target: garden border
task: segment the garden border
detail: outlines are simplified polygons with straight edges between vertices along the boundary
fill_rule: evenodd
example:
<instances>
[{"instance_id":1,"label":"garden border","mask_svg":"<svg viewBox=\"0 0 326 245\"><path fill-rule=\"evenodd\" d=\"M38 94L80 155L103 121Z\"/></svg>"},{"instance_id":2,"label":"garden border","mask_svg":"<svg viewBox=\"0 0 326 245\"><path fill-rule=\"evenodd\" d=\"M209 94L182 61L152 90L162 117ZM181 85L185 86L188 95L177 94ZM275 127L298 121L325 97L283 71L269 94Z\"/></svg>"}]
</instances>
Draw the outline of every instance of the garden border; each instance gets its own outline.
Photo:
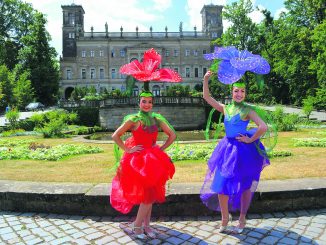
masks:
<instances>
[{"instance_id":1,"label":"garden border","mask_svg":"<svg viewBox=\"0 0 326 245\"><path fill-rule=\"evenodd\" d=\"M111 184L96 184L96 185L84 183L79 184L73 183L46 183L0 180L0 210L5 211L26 212L54 213L76 215L81 215L120 216L121 214L114 210L109 203L110 187ZM278 212L305 209L326 208L326 177L321 178L314 178L279 180L272 180L262 181L259 185L258 189L253 198L253 202L249 211L255 213ZM170 216L213 215L217 213L207 209L202 203L199 198L199 193L202 183L170 183L167 187L167 195L166 202L162 204L155 204L153 208L153 216ZM135 207L129 215L135 215L136 209Z\"/></svg>"}]
</instances>

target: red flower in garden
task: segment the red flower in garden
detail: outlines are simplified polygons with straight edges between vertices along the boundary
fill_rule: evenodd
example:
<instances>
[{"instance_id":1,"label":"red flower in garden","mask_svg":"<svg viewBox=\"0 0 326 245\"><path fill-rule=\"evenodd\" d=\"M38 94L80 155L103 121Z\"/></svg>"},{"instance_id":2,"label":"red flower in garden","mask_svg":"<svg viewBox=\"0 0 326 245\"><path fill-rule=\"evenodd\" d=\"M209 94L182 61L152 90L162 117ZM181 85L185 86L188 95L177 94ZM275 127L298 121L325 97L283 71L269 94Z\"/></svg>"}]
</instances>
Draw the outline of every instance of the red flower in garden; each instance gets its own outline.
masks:
<instances>
[{"instance_id":1,"label":"red flower in garden","mask_svg":"<svg viewBox=\"0 0 326 245\"><path fill-rule=\"evenodd\" d=\"M158 69L161 62L161 55L152 48L144 52L144 56L142 62L135 60L125 65L120 68L120 73L133 76L136 79L143 82L155 81L178 82L182 80L181 76L174 70L168 68L164 68Z\"/></svg>"}]
</instances>

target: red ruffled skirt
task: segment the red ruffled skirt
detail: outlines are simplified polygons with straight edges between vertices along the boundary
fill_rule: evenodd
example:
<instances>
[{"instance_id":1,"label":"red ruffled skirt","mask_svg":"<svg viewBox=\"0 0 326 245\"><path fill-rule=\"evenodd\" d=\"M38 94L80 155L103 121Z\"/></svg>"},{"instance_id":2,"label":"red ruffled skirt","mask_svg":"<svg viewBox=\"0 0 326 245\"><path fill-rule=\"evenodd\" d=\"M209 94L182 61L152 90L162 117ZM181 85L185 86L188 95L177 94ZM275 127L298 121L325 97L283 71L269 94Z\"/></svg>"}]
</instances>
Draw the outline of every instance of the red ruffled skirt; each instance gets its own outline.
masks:
<instances>
[{"instance_id":1,"label":"red ruffled skirt","mask_svg":"<svg viewBox=\"0 0 326 245\"><path fill-rule=\"evenodd\" d=\"M134 153L124 153L119 166L117 173L112 182L112 186L110 198L110 202L113 208L124 214L129 213L134 205L142 203L150 204L151 203L161 203L165 201L165 185L167 181L172 178L175 172L175 168L169 156L157 146L156 146L146 148L140 152ZM131 147L136 145L132 137L125 142L126 146Z\"/></svg>"}]
</instances>

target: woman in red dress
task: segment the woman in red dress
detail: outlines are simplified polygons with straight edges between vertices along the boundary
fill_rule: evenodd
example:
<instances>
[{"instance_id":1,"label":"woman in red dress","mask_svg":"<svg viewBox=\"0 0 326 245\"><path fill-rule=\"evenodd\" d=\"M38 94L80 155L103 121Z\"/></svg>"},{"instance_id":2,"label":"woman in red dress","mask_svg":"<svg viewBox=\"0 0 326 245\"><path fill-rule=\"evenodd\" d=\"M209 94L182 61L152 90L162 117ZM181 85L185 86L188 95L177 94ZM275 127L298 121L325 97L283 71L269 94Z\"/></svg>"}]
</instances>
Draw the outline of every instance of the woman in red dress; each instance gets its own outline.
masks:
<instances>
[{"instance_id":1,"label":"woman in red dress","mask_svg":"<svg viewBox=\"0 0 326 245\"><path fill-rule=\"evenodd\" d=\"M161 203L165 201L165 187L166 181L172 178L175 172L175 168L169 156L163 151L172 144L176 137L174 130L163 116L157 113L152 112L153 104L153 96L151 92L142 92L140 95L140 111L136 114L126 116L122 125L113 133L112 138L116 143L124 152L117 173L112 182L112 188L110 198L111 206L123 214L130 212L134 205L140 205L134 223L122 225L123 230L129 232L139 239L146 239L146 235L149 237L154 238L156 234L150 227L151 212L153 203ZM158 146L156 142L159 126L168 137L162 146ZM128 138L124 143L120 137L127 131L131 131L132 137Z\"/></svg>"}]
</instances>

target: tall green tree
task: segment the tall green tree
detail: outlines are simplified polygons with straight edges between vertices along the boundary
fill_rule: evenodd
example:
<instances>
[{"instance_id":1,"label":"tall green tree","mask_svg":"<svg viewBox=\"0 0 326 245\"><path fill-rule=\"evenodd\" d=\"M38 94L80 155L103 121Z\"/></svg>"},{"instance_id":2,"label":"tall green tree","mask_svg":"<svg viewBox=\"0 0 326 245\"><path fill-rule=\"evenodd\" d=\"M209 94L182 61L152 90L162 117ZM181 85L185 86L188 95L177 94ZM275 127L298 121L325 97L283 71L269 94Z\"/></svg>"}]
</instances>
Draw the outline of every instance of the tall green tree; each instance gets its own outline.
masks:
<instances>
[{"instance_id":1,"label":"tall green tree","mask_svg":"<svg viewBox=\"0 0 326 245\"><path fill-rule=\"evenodd\" d=\"M57 53L56 53L55 49L49 46L50 37L45 28L46 20L42 13L35 13L35 22L30 27L29 33L21 39L24 46L19 53L19 60L21 61L21 65L18 70L23 71L29 70L30 74L30 78L35 92L36 99L47 105L55 103L57 99L59 75L59 67L56 58Z\"/></svg>"},{"instance_id":2,"label":"tall green tree","mask_svg":"<svg viewBox=\"0 0 326 245\"><path fill-rule=\"evenodd\" d=\"M30 4L23 2L20 0L1 0L0 3L0 64L5 64L11 71L15 65L18 61L17 56L18 56L18 52L23 45L21 42L21 38L25 36L29 32L28 27L33 24L35 11Z\"/></svg>"},{"instance_id":3,"label":"tall green tree","mask_svg":"<svg viewBox=\"0 0 326 245\"><path fill-rule=\"evenodd\" d=\"M234 2L230 5L226 5L224 9L222 14L224 19L231 22L231 27L229 27L223 35L221 40L223 45L226 46L233 45L242 50L246 49L252 51L256 51L256 45L255 38L257 35L258 30L257 25L253 22L249 16L254 10L251 0L241 0L237 2Z\"/></svg>"},{"instance_id":4,"label":"tall green tree","mask_svg":"<svg viewBox=\"0 0 326 245\"><path fill-rule=\"evenodd\" d=\"M288 16L289 21L297 26L300 26L312 29L317 25L323 22L326 16L326 2L323 0L287 0L283 3L288 11L287 18Z\"/></svg>"},{"instance_id":5,"label":"tall green tree","mask_svg":"<svg viewBox=\"0 0 326 245\"><path fill-rule=\"evenodd\" d=\"M23 73L18 77L16 79L15 85L13 89L14 104L15 104L17 108L21 110L25 108L26 105L32 101L33 101L34 95L34 91L32 87L31 81L28 79L29 75L29 73L25 71L24 73Z\"/></svg>"},{"instance_id":6,"label":"tall green tree","mask_svg":"<svg viewBox=\"0 0 326 245\"><path fill-rule=\"evenodd\" d=\"M274 72L281 76L289 88L289 97L290 103L301 105L303 99L312 96L316 93L316 89L320 86L317 75L320 65L316 65L315 58L319 56L322 62L323 52L318 48L326 44L320 42L318 37L315 38L315 44L312 37L317 27L322 24L325 17L325 2L320 0L286 0L285 5L288 11L278 20L274 24L278 25L278 32L273 35L273 42L270 49L274 56L272 63ZM322 35L323 30L317 31L318 35Z\"/></svg>"},{"instance_id":7,"label":"tall green tree","mask_svg":"<svg viewBox=\"0 0 326 245\"><path fill-rule=\"evenodd\" d=\"M316 58L312 59L312 61L310 65L310 68L316 73L318 82L320 87L326 89L326 19L321 23L316 26L316 28L312 31L312 35L311 38L313 51L316 55Z\"/></svg>"},{"instance_id":8,"label":"tall green tree","mask_svg":"<svg viewBox=\"0 0 326 245\"><path fill-rule=\"evenodd\" d=\"M13 93L12 95L13 87L13 83L14 79L12 74L8 68L4 65L0 65L0 110L4 110L7 105L12 105L13 103Z\"/></svg>"}]
</instances>

